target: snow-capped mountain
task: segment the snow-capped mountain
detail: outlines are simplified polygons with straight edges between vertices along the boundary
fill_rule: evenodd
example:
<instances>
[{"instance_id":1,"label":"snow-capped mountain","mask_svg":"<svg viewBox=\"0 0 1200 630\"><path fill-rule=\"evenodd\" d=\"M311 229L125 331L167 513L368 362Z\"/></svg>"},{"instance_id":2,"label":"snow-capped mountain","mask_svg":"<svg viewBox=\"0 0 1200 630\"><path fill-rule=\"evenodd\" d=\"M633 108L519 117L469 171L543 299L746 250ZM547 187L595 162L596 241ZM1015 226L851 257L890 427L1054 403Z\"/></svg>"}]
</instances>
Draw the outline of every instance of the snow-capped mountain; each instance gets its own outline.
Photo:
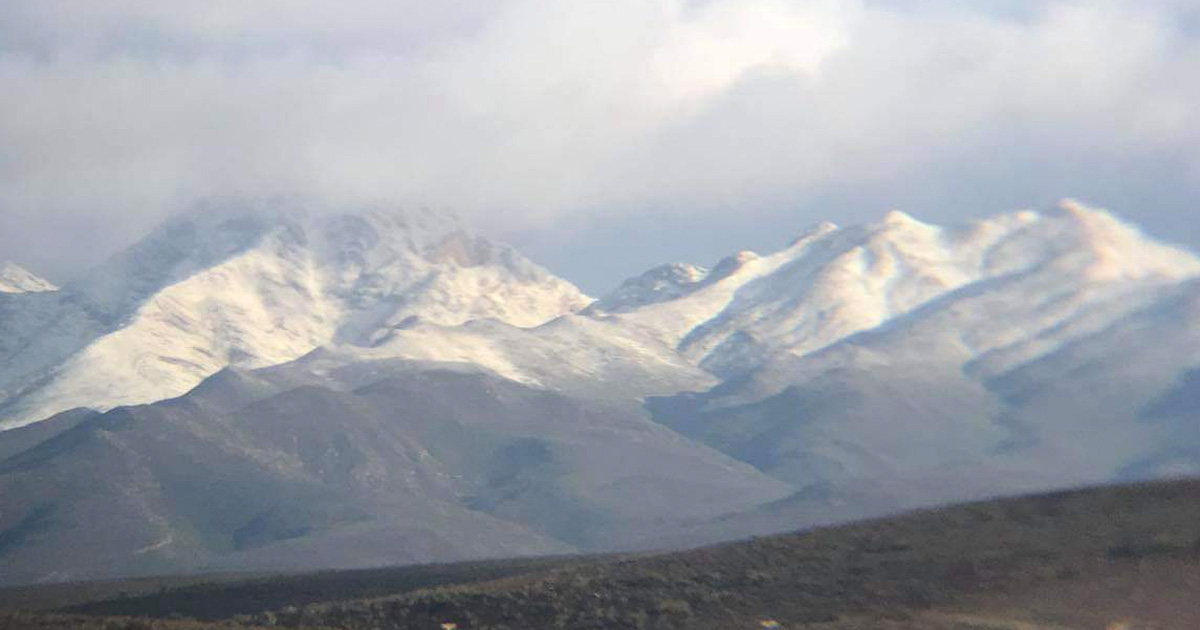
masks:
<instances>
[{"instance_id":1,"label":"snow-capped mountain","mask_svg":"<svg viewBox=\"0 0 1200 630\"><path fill-rule=\"evenodd\" d=\"M55 291L59 288L52 283L11 262L0 262L0 293L7 293L11 294Z\"/></svg>"},{"instance_id":2,"label":"snow-capped mountain","mask_svg":"<svg viewBox=\"0 0 1200 630\"><path fill-rule=\"evenodd\" d=\"M592 310L614 313L630 311L650 304L673 300L693 292L705 286L705 281L709 276L709 269L686 263L670 263L650 270L639 276L626 280L617 289L594 304Z\"/></svg>"},{"instance_id":3,"label":"snow-capped mountain","mask_svg":"<svg viewBox=\"0 0 1200 630\"><path fill-rule=\"evenodd\" d=\"M679 263L657 267L595 302L506 247L466 235L454 222L432 212L310 216L270 209L209 210L177 219L80 280L42 299L0 302L1 410L4 426L16 426L74 407L108 408L178 396L227 365L249 368L285 363L320 347L338 353L348 362L393 358L470 363L539 387L598 382L617 398L703 388L720 379L753 377L767 396L781 387L763 374L783 372L782 383L791 383L791 364L871 330L875 335L898 325L912 330L950 304L957 304L952 320L938 323L957 338L955 351L981 373L995 373L1134 312L1163 289L1200 275L1200 260L1186 252L1157 243L1105 212L1067 201L1047 213L1021 212L951 228L928 225L895 211L878 224L848 227L820 224L769 256L741 251L708 268ZM620 373L633 391L612 385Z\"/></svg>"},{"instance_id":4,"label":"snow-capped mountain","mask_svg":"<svg viewBox=\"0 0 1200 630\"><path fill-rule=\"evenodd\" d=\"M496 553L651 547L766 533L948 501L1121 479L1200 473L1200 258L1152 239L1105 211L1065 202L1045 212L1019 212L949 228L929 225L897 211L863 226L817 225L775 253L738 252L707 268L678 262L651 269L595 302L510 249L466 234L453 222L431 213L299 214L265 209L202 213L174 220L137 245L60 291L0 295L0 416L12 430L0 433L0 490L15 508L0 512L0 535L39 535L0 552L0 561L24 578L200 568L295 568L295 558L323 552L315 567L366 563L380 545L396 560L441 559ZM99 545L77 572L61 552L100 504L112 518L96 526ZM225 505L221 520L208 518L211 503ZM51 519L40 512L49 500L60 511Z\"/></svg>"},{"instance_id":5,"label":"snow-capped mountain","mask_svg":"<svg viewBox=\"0 0 1200 630\"><path fill-rule=\"evenodd\" d=\"M1189 253L1153 242L1104 211L1091 210L1076 202L1065 202L1049 213L1022 212L953 228L930 226L899 212L889 213L882 223L844 228L825 223L801 235L787 249L765 256L743 251L722 261L706 276L689 284L672 299L657 299L660 291L652 289L635 298L633 288L644 284L640 279L625 284L614 297L602 298L595 308L609 308L623 320L660 336L690 360L724 378L744 373L780 356L805 356L856 333L878 328L948 295L965 290L987 291L994 285L1034 275L1025 285L1028 290L1050 293L1084 287L1120 291L1119 287L1153 287L1200 275L1200 261ZM1045 327L1042 323L1025 319L980 317L998 327L978 340L981 349L1005 343L1013 334Z\"/></svg>"},{"instance_id":6,"label":"snow-capped mountain","mask_svg":"<svg viewBox=\"0 0 1200 630\"><path fill-rule=\"evenodd\" d=\"M57 293L54 300L5 304L0 334L0 426L18 426L73 407L104 408L150 402L180 395L225 366L258 367L286 362L332 342L369 344L392 328L418 321L450 326L479 318L494 318L519 326L531 326L584 306L590 301L575 288L531 263L509 248L467 235L454 223L429 212L329 216L265 209L210 210L175 219L133 247Z\"/></svg>"},{"instance_id":7,"label":"snow-capped mountain","mask_svg":"<svg viewBox=\"0 0 1200 630\"><path fill-rule=\"evenodd\" d=\"M1180 401L1195 395L1195 371L1200 362L1200 261L1192 254L1157 243L1108 213L1068 202L1047 213L1019 213L952 229L928 226L895 213L876 226L825 231L780 253L751 261L749 276L716 308L703 301L703 292L621 315L637 325L695 314L695 326L676 333L682 354L735 378L708 392L657 399L653 404L658 420L822 499L797 505L797 510L818 512L835 503L855 503L860 515L886 509L1133 477L1200 473L1200 415Z\"/></svg>"}]
</instances>

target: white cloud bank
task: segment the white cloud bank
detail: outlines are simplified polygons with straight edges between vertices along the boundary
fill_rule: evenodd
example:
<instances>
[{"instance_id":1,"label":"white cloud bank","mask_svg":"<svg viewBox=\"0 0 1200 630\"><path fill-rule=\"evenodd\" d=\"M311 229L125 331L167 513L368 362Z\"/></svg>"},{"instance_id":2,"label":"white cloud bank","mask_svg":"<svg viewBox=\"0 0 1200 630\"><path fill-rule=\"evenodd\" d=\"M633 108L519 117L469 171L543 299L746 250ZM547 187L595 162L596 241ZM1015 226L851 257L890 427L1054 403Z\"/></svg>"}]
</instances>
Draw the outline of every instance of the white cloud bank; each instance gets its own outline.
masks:
<instances>
[{"instance_id":1,"label":"white cloud bank","mask_svg":"<svg viewBox=\"0 0 1200 630\"><path fill-rule=\"evenodd\" d=\"M1080 180L1148 163L1173 172L1176 197L1200 199L1200 42L1193 2L1140 0L982 3L842 0L685 0L307 1L6 0L0 7L0 254L60 274L135 236L163 214L210 196L302 196L343 204L380 201L448 206L502 230L554 229L646 210L703 216L811 201L867 188L910 191L917 200L966 177L996 188L1044 172L1046 164L1074 164Z\"/></svg>"}]
</instances>

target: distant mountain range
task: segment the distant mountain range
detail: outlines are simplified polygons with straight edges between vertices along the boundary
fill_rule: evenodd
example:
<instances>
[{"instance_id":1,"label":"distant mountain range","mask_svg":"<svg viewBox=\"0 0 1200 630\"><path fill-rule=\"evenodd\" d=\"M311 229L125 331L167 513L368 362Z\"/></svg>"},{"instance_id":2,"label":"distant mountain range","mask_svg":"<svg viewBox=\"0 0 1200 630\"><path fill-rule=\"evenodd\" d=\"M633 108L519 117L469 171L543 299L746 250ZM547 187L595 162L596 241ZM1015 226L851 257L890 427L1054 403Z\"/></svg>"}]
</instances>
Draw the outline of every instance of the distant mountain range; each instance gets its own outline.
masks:
<instances>
[{"instance_id":1,"label":"distant mountain range","mask_svg":"<svg viewBox=\"0 0 1200 630\"><path fill-rule=\"evenodd\" d=\"M0 269L0 434L0 581L14 583L181 571L339 567L553 552L678 546L785 530L951 501L1105 481L1196 474L1200 464L1200 258L1154 241L1107 212L1066 201L1046 213L1022 212L944 229L894 211L876 225L814 227L771 255L738 252L709 268L677 263L650 270L596 301L519 255L432 213L312 214L267 208L211 211L176 218L128 250L60 290L11 264Z\"/></svg>"}]
</instances>

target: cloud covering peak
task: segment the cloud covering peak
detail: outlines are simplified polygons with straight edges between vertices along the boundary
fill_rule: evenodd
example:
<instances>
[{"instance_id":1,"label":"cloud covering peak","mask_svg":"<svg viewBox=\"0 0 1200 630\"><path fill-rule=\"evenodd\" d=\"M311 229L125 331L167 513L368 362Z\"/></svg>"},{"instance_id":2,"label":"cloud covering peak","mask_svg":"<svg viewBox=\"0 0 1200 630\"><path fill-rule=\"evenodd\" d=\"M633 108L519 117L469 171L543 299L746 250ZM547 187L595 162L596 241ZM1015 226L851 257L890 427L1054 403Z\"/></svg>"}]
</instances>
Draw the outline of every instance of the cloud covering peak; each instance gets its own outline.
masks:
<instances>
[{"instance_id":1,"label":"cloud covering peak","mask_svg":"<svg viewBox=\"0 0 1200 630\"><path fill-rule=\"evenodd\" d=\"M711 225L759 216L804 223L820 219L857 220L896 204L943 219L1077 195L1146 215L1133 217L1200 243L1200 229L1177 215L1200 199L1200 100L1200 52L1195 9L1175 0L987 3L842 0L675 0L438 2L211 2L189 8L143 0L99 4L54 0L13 0L0 13L0 131L0 253L60 276L137 236L164 214L213 196L304 196L332 204L397 203L453 207L485 228L518 234L555 232L563 243L630 222L701 218ZM45 254L47 242L78 254ZM556 249L541 256L571 266Z\"/></svg>"}]
</instances>

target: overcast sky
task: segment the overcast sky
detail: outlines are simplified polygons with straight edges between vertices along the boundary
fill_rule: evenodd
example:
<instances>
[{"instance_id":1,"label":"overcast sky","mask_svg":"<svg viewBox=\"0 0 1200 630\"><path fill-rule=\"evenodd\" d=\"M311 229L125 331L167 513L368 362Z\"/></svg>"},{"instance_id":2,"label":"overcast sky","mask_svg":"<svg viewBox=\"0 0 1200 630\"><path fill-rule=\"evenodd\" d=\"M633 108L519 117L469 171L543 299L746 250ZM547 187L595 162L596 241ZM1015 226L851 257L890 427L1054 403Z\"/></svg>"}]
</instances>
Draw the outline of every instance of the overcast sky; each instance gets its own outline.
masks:
<instances>
[{"instance_id":1,"label":"overcast sky","mask_svg":"<svg viewBox=\"0 0 1200 630\"><path fill-rule=\"evenodd\" d=\"M379 202L452 208L483 230L513 242L531 257L594 293L655 263L678 259L706 263L741 247L770 250L815 221L861 222L896 207L928 221L948 222L1077 197L1108 207L1164 238L1200 248L1200 3L1195 0L982 1L948 0L256 0L165 2L158 0L4 0L0 5L0 255L60 280L137 238L165 215L210 197L282 195L318 199L337 207Z\"/></svg>"}]
</instances>

